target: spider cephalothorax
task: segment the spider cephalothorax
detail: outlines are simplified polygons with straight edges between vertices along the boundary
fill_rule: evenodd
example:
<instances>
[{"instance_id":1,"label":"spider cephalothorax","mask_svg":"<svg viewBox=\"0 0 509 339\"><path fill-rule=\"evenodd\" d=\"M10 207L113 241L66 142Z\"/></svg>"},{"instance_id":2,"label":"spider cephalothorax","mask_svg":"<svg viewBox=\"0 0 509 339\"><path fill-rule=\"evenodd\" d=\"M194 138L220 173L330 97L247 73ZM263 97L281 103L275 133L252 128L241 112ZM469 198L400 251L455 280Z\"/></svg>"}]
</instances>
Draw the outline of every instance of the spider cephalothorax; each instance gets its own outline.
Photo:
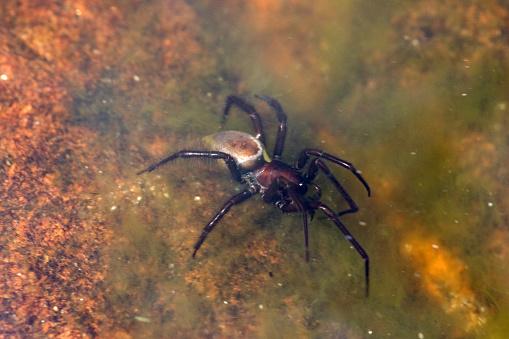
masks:
<instances>
[{"instance_id":1,"label":"spider cephalothorax","mask_svg":"<svg viewBox=\"0 0 509 339\"><path fill-rule=\"evenodd\" d=\"M358 206L332 173L325 162L329 162L347 169L362 183L370 196L370 187L361 175L351 163L318 149L305 149L301 151L296 163L292 166L281 161L287 129L287 117L278 101L268 96L256 96L274 109L279 123L275 146L271 158L267 153L265 147L265 136L261 119L254 106L238 96L229 96L226 101L223 116L223 123L225 122L231 107L235 105L248 114L252 122L256 135L252 135L237 131L223 131L204 138L209 150L182 150L172 154L142 170L138 174L152 171L164 164L178 158L203 158L222 159L226 164L234 179L246 187L243 191L229 199L204 228L194 247L193 258L208 235L231 207L244 201L256 194L260 194L264 202L274 205L284 213L298 212L302 214L305 240L306 260L309 260L308 219L319 210L332 220L363 259L365 263L366 294L369 290L369 256L338 217L345 214L357 212ZM349 205L347 209L336 212L320 200L321 188L313 182L319 172L324 174Z\"/></svg>"}]
</instances>

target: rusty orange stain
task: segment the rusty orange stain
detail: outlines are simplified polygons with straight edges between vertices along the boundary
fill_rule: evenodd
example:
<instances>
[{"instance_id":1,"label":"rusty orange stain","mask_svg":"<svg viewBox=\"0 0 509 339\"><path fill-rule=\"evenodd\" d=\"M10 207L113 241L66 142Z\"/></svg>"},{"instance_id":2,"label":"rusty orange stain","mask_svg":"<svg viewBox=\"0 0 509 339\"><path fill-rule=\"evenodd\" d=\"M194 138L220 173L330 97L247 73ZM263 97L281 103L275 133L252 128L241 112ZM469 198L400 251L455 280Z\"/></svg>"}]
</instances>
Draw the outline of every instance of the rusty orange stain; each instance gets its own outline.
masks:
<instances>
[{"instance_id":1,"label":"rusty orange stain","mask_svg":"<svg viewBox=\"0 0 509 339\"><path fill-rule=\"evenodd\" d=\"M403 238L400 249L403 256L405 256L410 262L420 278L422 288L425 293L437 302L446 313L456 314L463 318L466 330L470 331L485 324L486 320L485 308L472 289L469 280L466 264L449 249L443 246L439 240L433 236L420 233L408 233Z\"/></svg>"},{"instance_id":2,"label":"rusty orange stain","mask_svg":"<svg viewBox=\"0 0 509 339\"><path fill-rule=\"evenodd\" d=\"M2 291L2 334L17 337L47 336L74 337L90 337L97 335L100 323L105 324L102 314L104 294L95 287L104 279L105 265L98 254L100 247L108 243L110 234L97 214L91 214L89 219L83 217L83 197L80 193L93 187L91 175L83 175L85 165L92 174L98 172L92 159L98 156L99 150L90 144L97 135L85 128L68 124L71 99L67 84L79 87L98 77L103 66L101 58L94 54L90 44L99 49L105 48L105 35L112 36L110 12L91 2L81 6L82 19L78 20L71 4L65 5L48 1L42 2L20 1L16 3L6 3L2 8L8 29L0 28L0 74L7 74L0 81L0 199L0 246L4 248L3 259L0 263L0 284L5 287ZM90 60L86 71L77 67L84 59ZM85 43L81 33L84 28L91 34Z\"/></svg>"}]
</instances>

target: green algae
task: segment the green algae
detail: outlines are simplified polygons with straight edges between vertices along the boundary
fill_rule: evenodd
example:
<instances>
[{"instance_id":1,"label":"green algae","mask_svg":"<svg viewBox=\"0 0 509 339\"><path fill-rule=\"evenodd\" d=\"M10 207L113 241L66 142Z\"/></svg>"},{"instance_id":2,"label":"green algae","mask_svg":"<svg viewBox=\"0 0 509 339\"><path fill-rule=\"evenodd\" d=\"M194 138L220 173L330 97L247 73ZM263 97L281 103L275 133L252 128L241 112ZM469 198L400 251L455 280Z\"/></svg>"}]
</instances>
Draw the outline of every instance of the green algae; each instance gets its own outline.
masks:
<instances>
[{"instance_id":1,"label":"green algae","mask_svg":"<svg viewBox=\"0 0 509 339\"><path fill-rule=\"evenodd\" d=\"M91 94L92 106L77 105L80 114L105 132L106 143L114 143L111 125L119 124L129 150L117 148L124 163L122 176L125 192L113 184L101 194L113 194L105 208L119 241L106 252L112 259L106 284L111 292L108 304L117 325L135 336L170 337L321 337L376 338L499 337L507 326L507 272L499 268L508 246L491 250L495 230L507 233L506 162L507 63L508 43L496 39L492 45L458 36L455 21L467 31L484 30L461 21L463 8L453 1L432 2L428 8L417 1L404 6L395 1L376 4L318 1L315 5L280 3L266 9L255 4L220 8L206 1L192 3L188 10L198 13L186 27L192 27L202 52L187 57L196 66L156 73L158 58L145 51L132 53L122 61L135 67L145 87L106 91L115 103L100 111L105 89ZM133 173L159 158L218 130L224 96L236 92L277 96L288 112L290 132L284 160L293 161L302 147L321 147L354 162L369 181L374 193L370 200L348 171L333 169L360 205L360 212L342 219L371 256L371 296L364 298L363 261L331 223L318 214L310 226L311 263L305 263L300 217L280 214L257 199L234 208L214 230L194 261L191 257L192 246L205 223L238 188L223 168L212 162L177 162L138 178ZM430 241L428 252L444 251L451 271L464 264L463 285L449 276L435 282L448 298L429 291L424 281L437 254L423 263L405 254L405 246L416 245ZM163 20L166 8L155 1L145 4L151 14L140 17L138 26L127 30L123 39L130 46L151 46L161 41L155 23ZM245 115L235 112L228 123L227 128L251 131ZM435 29L433 12L439 18L449 3L454 20ZM337 195L321 177L326 203L338 205ZM253 99L266 122L274 119L271 112ZM456 294L467 306L452 305ZM274 132L275 122L267 122L268 131ZM119 210L111 211L112 198ZM119 74L128 70L119 66Z\"/></svg>"}]
</instances>

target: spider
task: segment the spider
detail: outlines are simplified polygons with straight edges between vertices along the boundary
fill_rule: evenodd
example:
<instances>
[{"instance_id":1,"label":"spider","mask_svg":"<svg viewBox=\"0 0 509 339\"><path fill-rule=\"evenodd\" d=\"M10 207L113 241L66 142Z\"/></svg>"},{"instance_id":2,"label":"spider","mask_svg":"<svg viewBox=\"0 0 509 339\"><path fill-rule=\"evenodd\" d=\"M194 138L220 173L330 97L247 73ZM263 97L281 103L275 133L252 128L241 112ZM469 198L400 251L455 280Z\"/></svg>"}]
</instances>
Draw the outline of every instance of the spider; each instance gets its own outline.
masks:
<instances>
[{"instance_id":1,"label":"spider","mask_svg":"<svg viewBox=\"0 0 509 339\"><path fill-rule=\"evenodd\" d=\"M361 174L351 163L318 149L307 148L302 150L293 166L285 163L281 160L285 142L287 127L287 117L280 103L272 97L260 95L254 97L266 102L275 112L278 122L277 136L271 158L267 153L265 146L265 135L261 118L254 106L241 97L233 95L227 97L223 113L221 126L223 127L233 105L249 115L255 132L255 136L239 131L222 131L204 138L205 143L210 147L206 150L181 150L168 156L138 172L137 175L152 171L165 164L179 158L198 158L219 159L225 162L234 180L245 185L244 190L230 198L206 225L194 246L193 259L208 235L231 208L259 193L264 202L273 205L285 213L301 212L305 245L305 259L309 262L308 217L312 219L316 211L320 211L336 225L364 261L365 265L364 271L367 296L369 292L369 256L340 219L341 216L358 211L358 206L349 194L332 173L327 164L329 162L349 170L364 186L369 197L371 193L370 187ZM313 182L320 171L325 176L348 204L347 209L336 212L320 200L321 188Z\"/></svg>"}]
</instances>

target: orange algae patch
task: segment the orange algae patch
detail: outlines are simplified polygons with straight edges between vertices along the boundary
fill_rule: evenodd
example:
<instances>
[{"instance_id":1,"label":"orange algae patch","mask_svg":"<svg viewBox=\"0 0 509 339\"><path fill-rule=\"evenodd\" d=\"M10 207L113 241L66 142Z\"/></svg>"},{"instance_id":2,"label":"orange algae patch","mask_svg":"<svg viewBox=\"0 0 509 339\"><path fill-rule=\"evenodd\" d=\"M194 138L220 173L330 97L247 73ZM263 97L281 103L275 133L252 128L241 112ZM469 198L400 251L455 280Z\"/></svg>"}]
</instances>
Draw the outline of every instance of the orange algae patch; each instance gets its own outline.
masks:
<instances>
[{"instance_id":1,"label":"orange algae patch","mask_svg":"<svg viewBox=\"0 0 509 339\"><path fill-rule=\"evenodd\" d=\"M87 205L95 210L95 203L83 194L94 190L94 177L98 170L95 159L100 157L100 150L92 147L90 141L96 138L95 132L69 123L72 117L72 97L67 86L82 87L90 80L97 79L102 65L91 49L106 47L101 41L111 22L111 14L98 5L87 3L79 13L87 15L89 9L102 14L88 20L78 19L71 4L44 2L19 1L14 3L7 2L2 6L5 22L4 28L0 27L0 141L0 246L1 250L0 271L1 300L0 337L96 337L101 326L109 321L102 311L105 295L101 287L107 265L99 250L109 242L110 234L99 212L84 213ZM91 34L84 45L83 30Z\"/></svg>"},{"instance_id":2,"label":"orange algae patch","mask_svg":"<svg viewBox=\"0 0 509 339\"><path fill-rule=\"evenodd\" d=\"M203 261L200 266L186 274L185 280L188 284L193 286L199 293L208 295L212 299L218 298L227 299L234 304L238 303L238 294L254 294L263 286L267 284L271 279L267 273L271 267L279 264L279 260L276 252L277 242L273 239L257 239L247 244L245 249L239 257L228 262L212 260Z\"/></svg>"},{"instance_id":3,"label":"orange algae patch","mask_svg":"<svg viewBox=\"0 0 509 339\"><path fill-rule=\"evenodd\" d=\"M231 259L216 259L209 257L185 275L185 282L200 294L211 300L217 300L222 307L217 308L214 315L217 321L221 336L227 336L232 332L242 336L252 336L259 328L257 315L250 306L254 299L275 283L268 272L275 266L279 266L279 260L276 249L277 243L276 239L259 238L248 243L242 253L232 253Z\"/></svg>"},{"instance_id":4,"label":"orange algae patch","mask_svg":"<svg viewBox=\"0 0 509 339\"><path fill-rule=\"evenodd\" d=\"M465 330L470 331L483 325L486 321L486 317L483 313L485 309L480 302L471 288L466 272L467 268L466 264L446 248L439 244L438 240L432 236L413 233L408 235L402 240L401 250L402 254L409 259L420 279L425 293L439 303L442 308L446 313L456 315L462 318L465 324Z\"/></svg>"}]
</instances>

